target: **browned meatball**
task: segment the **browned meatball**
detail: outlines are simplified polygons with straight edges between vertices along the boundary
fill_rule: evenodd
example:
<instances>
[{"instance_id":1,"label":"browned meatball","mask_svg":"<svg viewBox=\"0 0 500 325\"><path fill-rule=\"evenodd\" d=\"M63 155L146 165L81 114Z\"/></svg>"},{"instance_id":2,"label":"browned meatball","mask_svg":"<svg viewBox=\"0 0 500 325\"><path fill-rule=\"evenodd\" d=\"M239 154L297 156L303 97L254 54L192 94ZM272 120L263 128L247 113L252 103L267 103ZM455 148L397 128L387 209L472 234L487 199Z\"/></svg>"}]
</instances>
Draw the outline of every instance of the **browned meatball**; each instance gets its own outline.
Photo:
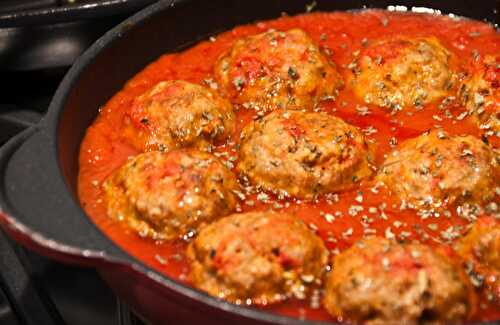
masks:
<instances>
[{"instance_id":1,"label":"browned meatball","mask_svg":"<svg viewBox=\"0 0 500 325\"><path fill-rule=\"evenodd\" d=\"M286 32L276 31L271 31L237 40L230 51L219 58L214 71L217 80L223 91L234 103L241 104L263 112L273 110L277 108L312 108L319 100L335 98L343 82L334 65L320 51L317 46L305 32L299 29L293 29Z\"/></svg>"},{"instance_id":2,"label":"browned meatball","mask_svg":"<svg viewBox=\"0 0 500 325\"><path fill-rule=\"evenodd\" d=\"M487 56L475 64L473 73L462 86L460 90L461 97L469 112L477 121L481 129L484 129L486 135L500 137L500 56Z\"/></svg>"},{"instance_id":3,"label":"browned meatball","mask_svg":"<svg viewBox=\"0 0 500 325\"><path fill-rule=\"evenodd\" d=\"M456 80L451 69L451 53L434 37L424 38L410 39L404 38L387 40L376 42L364 49L357 60L351 66L354 72L353 87L355 94L366 102L396 110L409 106L421 106L439 99L447 95Z\"/></svg>"},{"instance_id":4,"label":"browned meatball","mask_svg":"<svg viewBox=\"0 0 500 325\"><path fill-rule=\"evenodd\" d=\"M236 198L233 191L238 189L236 177L223 163L210 154L190 149L186 150L172 151L168 153L158 152L150 152L141 154L133 158L108 178L104 184L104 188L108 203L108 214L112 217L123 220L143 237L148 237L158 240L168 240L182 236L191 231L195 231L201 225L212 221L231 213L236 205Z\"/></svg>"},{"instance_id":5,"label":"browned meatball","mask_svg":"<svg viewBox=\"0 0 500 325\"><path fill-rule=\"evenodd\" d=\"M295 196L300 198L311 199L320 194L337 191L351 186L355 183L371 174L369 165L371 157L369 149L361 132L356 128L337 118L324 113L306 113L299 111L281 111L276 111L257 121L247 126L242 133L237 169L254 184L265 189L287 196Z\"/></svg>"},{"instance_id":6,"label":"browned meatball","mask_svg":"<svg viewBox=\"0 0 500 325\"><path fill-rule=\"evenodd\" d=\"M467 271L472 280L473 284L478 287L484 287L491 300L500 305L500 224L496 219L486 217L478 220L467 234L458 243L456 248L459 255L464 259Z\"/></svg>"},{"instance_id":7,"label":"browned meatball","mask_svg":"<svg viewBox=\"0 0 500 325\"><path fill-rule=\"evenodd\" d=\"M390 190L402 200L409 203L410 207L429 209L439 209L448 205L473 204L482 204L495 200L495 190L500 182L500 173L499 156L483 142L472 136L449 136L441 131L433 131L404 142L390 154L380 169L377 178L388 186Z\"/></svg>"},{"instance_id":8,"label":"browned meatball","mask_svg":"<svg viewBox=\"0 0 500 325\"><path fill-rule=\"evenodd\" d=\"M202 229L188 249L188 255L191 259L191 278L194 285L209 294L235 303L256 304L263 305L278 302L292 296L302 299L307 296L311 288L317 287L321 283L328 259L328 253L322 241L305 226L301 220L288 214L272 212L252 212L241 214L235 214L213 223Z\"/></svg>"},{"instance_id":9,"label":"browned meatball","mask_svg":"<svg viewBox=\"0 0 500 325\"><path fill-rule=\"evenodd\" d=\"M472 292L466 276L458 265L453 264L447 256L421 244L398 244L382 238L375 237L357 242L349 249L335 257L332 271L327 277L324 304L328 312L334 316L341 316L357 323L374 325L375 324L433 324L456 323L466 319L471 313L473 307Z\"/></svg>"},{"instance_id":10,"label":"browned meatball","mask_svg":"<svg viewBox=\"0 0 500 325\"><path fill-rule=\"evenodd\" d=\"M235 117L230 103L211 90L202 86L184 81L176 80L174 81L162 81L140 96L135 99L126 116L127 126L124 133L126 138L141 151L158 150L169 150L191 146L204 149L210 146L213 142L227 139L234 132L235 122Z\"/></svg>"}]
</instances>

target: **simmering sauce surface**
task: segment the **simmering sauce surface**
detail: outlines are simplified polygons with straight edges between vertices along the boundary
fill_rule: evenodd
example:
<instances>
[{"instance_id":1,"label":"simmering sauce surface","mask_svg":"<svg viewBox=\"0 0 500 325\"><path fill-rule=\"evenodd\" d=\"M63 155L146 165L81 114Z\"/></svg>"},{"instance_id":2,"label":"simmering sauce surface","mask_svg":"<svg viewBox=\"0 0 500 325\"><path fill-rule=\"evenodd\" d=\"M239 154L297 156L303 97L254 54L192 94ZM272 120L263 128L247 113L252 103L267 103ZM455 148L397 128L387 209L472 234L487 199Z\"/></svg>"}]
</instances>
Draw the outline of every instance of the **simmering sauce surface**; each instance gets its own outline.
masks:
<instances>
[{"instance_id":1,"label":"simmering sauce surface","mask_svg":"<svg viewBox=\"0 0 500 325\"><path fill-rule=\"evenodd\" d=\"M134 99L159 81L179 79L201 84L211 83L213 79L212 70L216 59L231 46L236 39L273 29L284 30L300 28L307 32L330 57L346 81L349 66L357 52L372 41L400 36L416 37L435 36L452 52L459 57L466 71L477 56L500 53L500 37L492 26L480 22L443 16L368 10L355 13L336 12L307 14L293 17L284 16L278 19L239 27L203 42L181 53L167 54L152 63L134 77L112 98L101 108L98 118L89 128L81 146L80 156L79 193L82 206L97 226L122 248L154 269L181 282L188 283L189 264L184 252L187 244L183 242L169 243L156 243L151 240L141 238L121 223L108 217L101 184L110 174L138 152L121 138L123 115ZM406 209L373 181L364 181L356 190L323 196L312 202L293 200L278 201L272 194L249 196L240 203L242 211L274 210L290 212L303 219L324 241L333 254L337 254L364 236L377 235L392 239L418 240L425 244L449 246L466 231L469 222L450 210L451 214L427 217L419 216L415 210ZM409 107L395 114L385 109L366 104L355 97L347 82L336 101L321 103L319 108L360 128L375 148L375 165L380 166L386 154L397 144L431 129L442 128L451 135L470 134L481 138L481 132L469 117L464 117L465 108L457 104L440 110L438 103L427 105L420 109ZM315 301L291 301L275 306L264 308L281 314L310 319L333 320ZM218 146L215 151L230 165L238 155L234 145L242 128L255 117L255 111L236 107L237 127L232 141ZM500 319L500 307L491 305L482 295L474 320L487 320Z\"/></svg>"}]
</instances>

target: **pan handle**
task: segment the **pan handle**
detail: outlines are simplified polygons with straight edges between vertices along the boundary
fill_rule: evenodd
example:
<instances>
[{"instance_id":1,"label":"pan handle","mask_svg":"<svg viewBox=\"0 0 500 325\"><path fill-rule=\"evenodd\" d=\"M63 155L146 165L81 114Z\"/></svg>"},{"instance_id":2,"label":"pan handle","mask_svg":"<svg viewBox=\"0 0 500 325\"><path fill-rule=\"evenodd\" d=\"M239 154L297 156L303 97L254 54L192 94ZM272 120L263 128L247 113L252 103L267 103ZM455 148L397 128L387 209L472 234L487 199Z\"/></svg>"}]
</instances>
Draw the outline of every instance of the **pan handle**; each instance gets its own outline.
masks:
<instances>
[{"instance_id":1,"label":"pan handle","mask_svg":"<svg viewBox=\"0 0 500 325\"><path fill-rule=\"evenodd\" d=\"M76 200L75 195L71 193L61 177L58 165L55 145L51 142L51 138L44 127L42 122L25 130L13 138L0 148L0 223L6 232L17 241L40 254L65 262L82 265L93 266L100 266L106 264L124 263L128 264L132 261L131 257L121 250L102 234L83 212Z\"/></svg>"}]
</instances>

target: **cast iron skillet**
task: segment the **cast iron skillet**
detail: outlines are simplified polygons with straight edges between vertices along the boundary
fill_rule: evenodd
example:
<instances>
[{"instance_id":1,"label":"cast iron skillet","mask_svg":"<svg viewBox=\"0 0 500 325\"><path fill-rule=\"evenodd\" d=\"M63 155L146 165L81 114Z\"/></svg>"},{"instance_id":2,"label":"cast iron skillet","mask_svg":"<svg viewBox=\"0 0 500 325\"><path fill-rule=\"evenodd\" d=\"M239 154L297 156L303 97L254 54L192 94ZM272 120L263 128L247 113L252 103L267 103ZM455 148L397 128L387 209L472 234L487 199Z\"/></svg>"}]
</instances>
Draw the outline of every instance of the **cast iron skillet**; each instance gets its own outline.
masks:
<instances>
[{"instance_id":1,"label":"cast iron skillet","mask_svg":"<svg viewBox=\"0 0 500 325\"><path fill-rule=\"evenodd\" d=\"M99 107L121 88L127 80L163 53L182 50L203 39L237 25L280 16L282 12L293 14L302 13L311 0L255 0L249 1L227 0L190 0L180 1L164 0L150 6L113 29L100 39L83 55L79 58L63 80L53 99L46 117L37 125L17 136L0 149L0 220L7 232L18 241L39 253L67 262L96 267L111 287L141 315L155 323L190 323L219 324L224 323L305 324L301 321L231 304L212 298L205 294L178 283L154 271L119 248L104 235L85 215L78 202L76 190L79 146L86 129L95 118ZM442 11L497 23L499 0L468 1L398 1L400 5L433 7ZM385 8L395 3L390 1L316 0L316 10L330 11L375 7Z\"/></svg>"}]
</instances>

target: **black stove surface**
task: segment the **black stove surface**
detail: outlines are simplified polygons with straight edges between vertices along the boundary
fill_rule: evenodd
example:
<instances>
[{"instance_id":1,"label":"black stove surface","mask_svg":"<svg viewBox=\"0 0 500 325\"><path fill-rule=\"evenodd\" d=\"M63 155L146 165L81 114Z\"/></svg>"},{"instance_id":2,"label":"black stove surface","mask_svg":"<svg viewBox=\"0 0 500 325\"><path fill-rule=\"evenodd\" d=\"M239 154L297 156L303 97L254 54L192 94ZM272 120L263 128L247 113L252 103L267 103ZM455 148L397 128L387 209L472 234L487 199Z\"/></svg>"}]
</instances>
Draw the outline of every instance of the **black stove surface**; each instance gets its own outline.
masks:
<instances>
[{"instance_id":1,"label":"black stove surface","mask_svg":"<svg viewBox=\"0 0 500 325\"><path fill-rule=\"evenodd\" d=\"M0 231L0 325L135 325L144 324L113 293L101 279L95 270L60 264L31 252L18 245ZM122 9L118 15L99 15L94 20L87 15L84 20L70 19L66 22L50 23L52 17L41 16L39 21L30 21L30 26L9 26L0 28L0 47L0 82L1 86L0 107L0 145L27 127L36 123L45 114L52 96L71 62L100 35L134 11L124 13ZM15 9L17 13L28 10L44 8L43 6L63 5L74 1L41 1L9 0L0 5L0 15ZM60 41L79 45L63 53L56 53ZM47 53L40 52L40 48L50 48L50 55L62 54L63 60L46 60ZM30 41L30 35L36 35L38 48L34 48ZM62 31L58 39L54 30ZM24 8L28 4L32 8ZM78 2L92 2L87 0Z\"/></svg>"}]
</instances>

